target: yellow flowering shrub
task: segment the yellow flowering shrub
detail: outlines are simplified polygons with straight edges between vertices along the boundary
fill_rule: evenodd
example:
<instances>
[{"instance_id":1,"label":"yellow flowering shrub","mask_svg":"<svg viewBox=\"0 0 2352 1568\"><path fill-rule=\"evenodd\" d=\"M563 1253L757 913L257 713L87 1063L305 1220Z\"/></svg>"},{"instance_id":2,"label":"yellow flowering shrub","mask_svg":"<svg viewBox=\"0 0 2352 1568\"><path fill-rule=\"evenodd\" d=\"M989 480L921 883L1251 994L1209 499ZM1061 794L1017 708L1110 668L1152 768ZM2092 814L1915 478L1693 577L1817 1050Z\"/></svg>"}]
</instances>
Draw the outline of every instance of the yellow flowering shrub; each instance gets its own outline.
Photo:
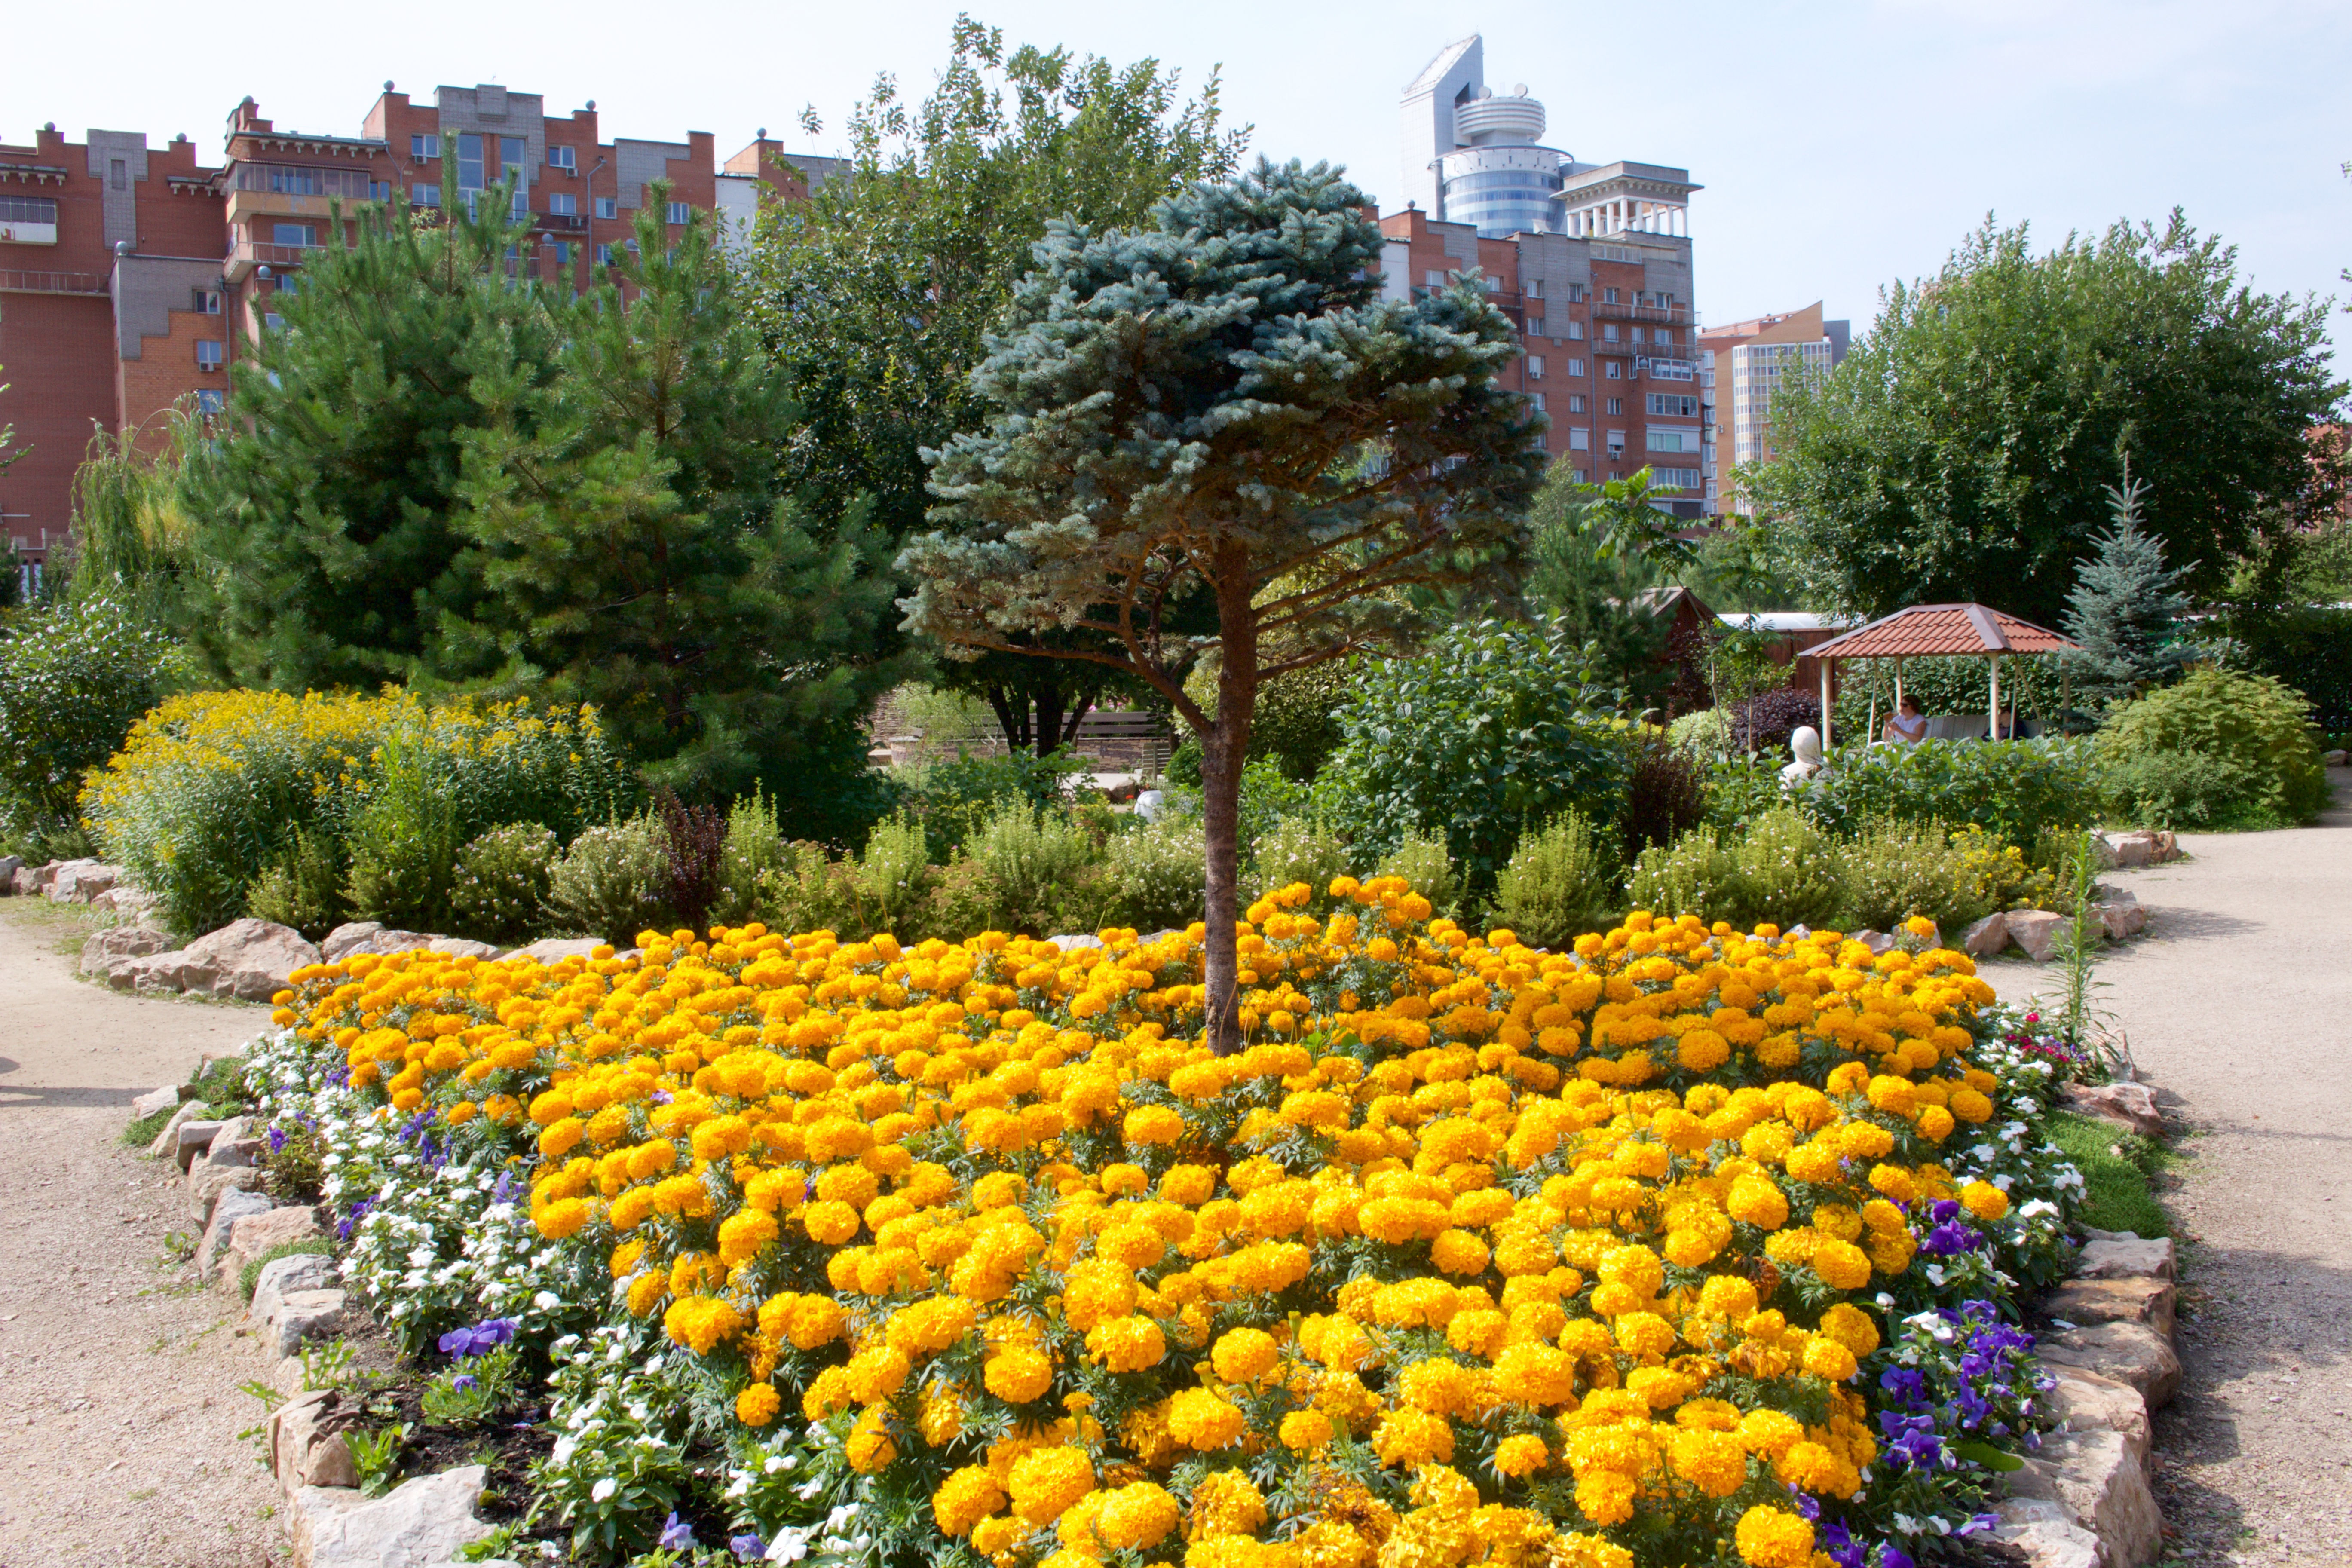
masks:
<instances>
[{"instance_id":1,"label":"yellow flowering shrub","mask_svg":"<svg viewBox=\"0 0 2352 1568\"><path fill-rule=\"evenodd\" d=\"M1556 953L1442 921L1400 880L1339 879L1323 921L1297 884L1253 906L1242 936L1247 1048L1219 1058L1200 1044L1200 928L1146 942L1121 930L1076 950L990 933L954 946L740 929L643 935L641 956L538 963L372 955L299 972L278 1016L388 1098L384 1116L484 1120L537 1145L530 1209L539 1231L609 1268L615 1311L655 1321L730 1393L736 1419L756 1429L790 1406L838 1433L850 1465L921 1501L929 1554L971 1552L1003 1568L1082 1568L1125 1550L1196 1568L1446 1568L1486 1563L1599 1566L1738 1556L1759 1568L1813 1562L1814 1530L1791 1497L1853 1498L1876 1452L1856 1368L1887 1332L1873 1300L1912 1268L1916 1243L1901 1205L1953 1198L1985 1215L2000 1194L1961 1190L1938 1156L1955 1131L1992 1113L1966 1021L1991 995L1966 956L1633 917Z\"/></svg>"}]
</instances>

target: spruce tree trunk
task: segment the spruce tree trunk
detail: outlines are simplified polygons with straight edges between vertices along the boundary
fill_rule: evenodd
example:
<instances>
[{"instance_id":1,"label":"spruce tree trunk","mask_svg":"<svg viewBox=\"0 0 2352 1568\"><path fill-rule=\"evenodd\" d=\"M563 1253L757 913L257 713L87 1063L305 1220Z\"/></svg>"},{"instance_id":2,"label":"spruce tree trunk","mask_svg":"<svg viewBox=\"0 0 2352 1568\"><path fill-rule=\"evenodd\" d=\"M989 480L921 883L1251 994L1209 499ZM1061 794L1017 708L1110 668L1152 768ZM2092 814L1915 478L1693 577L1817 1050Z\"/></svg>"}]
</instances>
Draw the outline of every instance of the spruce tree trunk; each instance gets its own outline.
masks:
<instances>
[{"instance_id":1,"label":"spruce tree trunk","mask_svg":"<svg viewBox=\"0 0 2352 1568\"><path fill-rule=\"evenodd\" d=\"M1240 915L1238 877L1238 794L1249 742L1256 678L1255 619L1246 584L1246 554L1234 550L1234 560L1218 562L1221 666L1214 723L1201 735L1205 847L1204 927L1205 1039L1216 1055L1229 1055L1242 1048L1235 924Z\"/></svg>"},{"instance_id":2,"label":"spruce tree trunk","mask_svg":"<svg viewBox=\"0 0 2352 1568\"><path fill-rule=\"evenodd\" d=\"M1063 696L1058 681L1047 680L1040 683L1035 690L1034 745L1036 753L1041 759L1051 755L1062 742Z\"/></svg>"}]
</instances>

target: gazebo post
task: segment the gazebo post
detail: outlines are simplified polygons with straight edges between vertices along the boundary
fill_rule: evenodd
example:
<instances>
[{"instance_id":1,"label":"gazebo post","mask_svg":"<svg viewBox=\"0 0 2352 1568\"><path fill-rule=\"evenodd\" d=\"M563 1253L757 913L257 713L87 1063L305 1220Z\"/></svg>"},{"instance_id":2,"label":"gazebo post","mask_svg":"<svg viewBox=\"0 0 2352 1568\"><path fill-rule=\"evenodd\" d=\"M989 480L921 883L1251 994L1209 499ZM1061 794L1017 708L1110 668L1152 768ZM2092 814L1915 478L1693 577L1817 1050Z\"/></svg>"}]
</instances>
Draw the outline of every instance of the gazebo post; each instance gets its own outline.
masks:
<instances>
[{"instance_id":1,"label":"gazebo post","mask_svg":"<svg viewBox=\"0 0 2352 1568\"><path fill-rule=\"evenodd\" d=\"M1865 744L1873 743L1878 739L1877 709L1874 670L1870 677L1870 703L1867 732L1864 737Z\"/></svg>"},{"instance_id":2,"label":"gazebo post","mask_svg":"<svg viewBox=\"0 0 2352 1568\"><path fill-rule=\"evenodd\" d=\"M1997 741L2000 737L2000 693L1999 673L2000 655L1996 652L1989 659L1990 683L1989 740Z\"/></svg>"},{"instance_id":3,"label":"gazebo post","mask_svg":"<svg viewBox=\"0 0 2352 1568\"><path fill-rule=\"evenodd\" d=\"M1820 699L1822 712L1822 740L1825 753L1832 743L1831 712L1832 707L1831 671L1832 662L1829 658L1820 659Z\"/></svg>"},{"instance_id":4,"label":"gazebo post","mask_svg":"<svg viewBox=\"0 0 2352 1568\"><path fill-rule=\"evenodd\" d=\"M1895 671L1894 700L1898 713L1902 704L1904 694L1903 676L1904 658L1898 655L1894 661Z\"/></svg>"}]
</instances>

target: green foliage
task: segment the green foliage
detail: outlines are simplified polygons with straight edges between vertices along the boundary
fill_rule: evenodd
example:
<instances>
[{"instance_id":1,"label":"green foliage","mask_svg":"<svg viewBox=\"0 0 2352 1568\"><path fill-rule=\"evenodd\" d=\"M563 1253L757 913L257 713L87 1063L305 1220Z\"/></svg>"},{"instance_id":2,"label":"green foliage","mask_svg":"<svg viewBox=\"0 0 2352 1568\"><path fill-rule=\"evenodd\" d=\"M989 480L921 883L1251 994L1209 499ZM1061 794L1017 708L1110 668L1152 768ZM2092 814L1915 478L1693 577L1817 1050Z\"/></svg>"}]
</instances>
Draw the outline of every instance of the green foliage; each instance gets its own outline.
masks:
<instances>
[{"instance_id":1,"label":"green foliage","mask_svg":"<svg viewBox=\"0 0 2352 1568\"><path fill-rule=\"evenodd\" d=\"M583 831L570 845L551 876L550 904L554 916L570 928L623 948L635 947L639 931L669 928L665 898L668 869L659 824L649 816L642 816Z\"/></svg>"},{"instance_id":2,"label":"green foliage","mask_svg":"<svg viewBox=\"0 0 2352 1568\"><path fill-rule=\"evenodd\" d=\"M1328 897L1328 887L1334 879L1349 873L1354 856L1348 843L1313 816L1295 816L1281 819L1273 829L1253 841L1249 858L1251 869L1244 880L1244 896L1252 902L1293 883L1306 883L1318 900Z\"/></svg>"},{"instance_id":3,"label":"green foliage","mask_svg":"<svg viewBox=\"0 0 2352 1568\"><path fill-rule=\"evenodd\" d=\"M2100 809L2099 751L2088 742L2055 739L1995 742L1927 741L1912 746L1841 747L1828 770L1788 791L1790 798L1814 821L1843 837L1854 834L1869 820L1885 817L1982 826L2009 843L2030 843L2044 830L2082 828L2095 820Z\"/></svg>"},{"instance_id":4,"label":"green foliage","mask_svg":"<svg viewBox=\"0 0 2352 1568\"><path fill-rule=\"evenodd\" d=\"M1337 714L1349 697L1349 668L1336 659L1272 678L1258 687L1251 729L1250 755L1252 760L1271 760L1292 780L1311 783L1342 738ZM1192 782L1197 785L1197 746Z\"/></svg>"},{"instance_id":5,"label":"green foliage","mask_svg":"<svg viewBox=\"0 0 2352 1568\"><path fill-rule=\"evenodd\" d=\"M1442 835L1407 831L1400 844L1378 866L1374 875L1402 877L1412 889L1428 899L1436 913L1455 915L1462 890L1459 878Z\"/></svg>"},{"instance_id":6,"label":"green foliage","mask_svg":"<svg viewBox=\"0 0 2352 1568\"><path fill-rule=\"evenodd\" d=\"M1982 658L1926 657L1905 659L1902 673L1903 693L1917 700L1924 714L1987 714L1990 693L1989 662ZM1896 712L1894 659L1843 661L1833 710L1834 740L1841 745L1868 738L1883 738L1885 722ZM2061 658L2053 657L2004 658L1999 669L2002 710L2040 725L2044 736L2060 732L2066 699L2082 707L2079 686L2072 692ZM1868 736L1874 702L1877 734Z\"/></svg>"},{"instance_id":7,"label":"green foliage","mask_svg":"<svg viewBox=\"0 0 2352 1568\"><path fill-rule=\"evenodd\" d=\"M2352 728L2352 608L2341 607L2332 589L2330 602L2315 605L2254 605L2231 607L2207 624L2219 642L2223 638L2240 649L2244 672L2271 677L2302 693L2312 705L2315 723L2338 737ZM2352 601L2352 585L2340 592L2340 600ZM2338 531L2352 538L2352 526Z\"/></svg>"},{"instance_id":8,"label":"green foliage","mask_svg":"<svg viewBox=\"0 0 2352 1568\"><path fill-rule=\"evenodd\" d=\"M2212 818L2234 826L2279 825L2308 821L2329 803L2330 793L2306 700L2273 678L2201 668L2178 685L2148 693L2117 710L2098 738L2099 753L2113 768L2160 754L2192 753L2238 771L2242 780L2229 813ZM2144 760L2116 775L2134 791L2155 784ZM2211 771L2212 787L2220 787L2222 774Z\"/></svg>"},{"instance_id":9,"label":"green foliage","mask_svg":"<svg viewBox=\"0 0 2352 1568\"><path fill-rule=\"evenodd\" d=\"M2141 500L2147 488L2130 477L2127 459L2123 486L2108 489L2111 527L2095 538L2096 552L2082 563L2069 600L2064 629L2084 651L2071 657L2074 689L2088 701L2119 701L2177 673L2201 650L2180 628L2190 601L2175 586L2183 572L2167 567L2162 542L2144 531Z\"/></svg>"},{"instance_id":10,"label":"green foliage","mask_svg":"<svg viewBox=\"0 0 2352 1568\"><path fill-rule=\"evenodd\" d=\"M987 922L988 928L1045 936L1067 929L1081 919L1081 880L1097 858L1092 839L1068 814L1056 810L1037 811L1024 802L1014 800L1003 803L966 847L971 858L992 883L999 900L995 917Z\"/></svg>"},{"instance_id":11,"label":"green foliage","mask_svg":"<svg viewBox=\"0 0 2352 1568\"><path fill-rule=\"evenodd\" d=\"M1618 864L1606 833L1580 813L1571 810L1558 816L1539 831L1523 837L1496 878L1495 903L1496 920L1531 945L1565 951L1579 934L1606 930L1619 910L1622 897Z\"/></svg>"},{"instance_id":12,"label":"green foliage","mask_svg":"<svg viewBox=\"0 0 2352 1568\"><path fill-rule=\"evenodd\" d=\"M861 856L848 867L845 889L852 918L864 932L914 931L933 886L927 840L922 824L902 816L875 825Z\"/></svg>"},{"instance_id":13,"label":"green foliage","mask_svg":"<svg viewBox=\"0 0 2352 1568\"><path fill-rule=\"evenodd\" d=\"M1310 812L1311 793L1307 787L1295 781L1273 758L1251 762L1244 766L1239 784L1237 823L1242 866L1251 866L1257 844L1273 833L1282 821Z\"/></svg>"},{"instance_id":14,"label":"green foliage","mask_svg":"<svg viewBox=\"0 0 2352 1568\"><path fill-rule=\"evenodd\" d=\"M852 919L849 879L855 866L839 866L829 858L824 846L807 840L785 844L776 863L763 868L756 874L751 915L777 931L798 932L827 930L842 932Z\"/></svg>"},{"instance_id":15,"label":"green foliage","mask_svg":"<svg viewBox=\"0 0 2352 1568\"><path fill-rule=\"evenodd\" d=\"M1527 626L1489 622L1451 629L1418 656L1367 662L1358 669L1353 696L1339 716L1344 740L1316 783L1317 805L1324 818L1370 856L1392 851L1409 833L1441 834L1470 894L1489 889L1525 825L1578 810L1597 826L1614 824L1631 764L1627 733L1609 718L1618 694L1594 681L1590 646L1577 644L1559 622Z\"/></svg>"},{"instance_id":16,"label":"green foliage","mask_svg":"<svg viewBox=\"0 0 2352 1568\"><path fill-rule=\"evenodd\" d=\"M378 782L352 816L346 845L350 863L344 898L354 918L401 929L433 931L447 912L457 852L465 841L457 804L436 775L429 756L410 738L396 735L385 743Z\"/></svg>"},{"instance_id":17,"label":"green foliage","mask_svg":"<svg viewBox=\"0 0 2352 1568\"><path fill-rule=\"evenodd\" d=\"M1785 928L1801 923L1811 928L1827 925L1836 915L1846 894L1838 843L1793 808L1784 806L1751 820L1729 848L1735 880L1724 917L1745 928L1766 922Z\"/></svg>"},{"instance_id":18,"label":"green foliage","mask_svg":"<svg viewBox=\"0 0 2352 1568\"><path fill-rule=\"evenodd\" d=\"M1735 744L1732 722L1727 711L1719 707L1696 710L1675 717L1667 726L1668 743L1705 763L1730 752Z\"/></svg>"},{"instance_id":19,"label":"green foliage","mask_svg":"<svg viewBox=\"0 0 2352 1568\"><path fill-rule=\"evenodd\" d=\"M1112 836L1106 844L1104 857L1104 922L1129 927L1144 932L1187 926L1201 918L1206 847L1199 816L1170 812L1135 830Z\"/></svg>"},{"instance_id":20,"label":"green foliage","mask_svg":"<svg viewBox=\"0 0 2352 1568\"><path fill-rule=\"evenodd\" d=\"M812 761L830 770L863 763L859 720L908 668L906 659L868 659L890 607L889 542L857 502L815 516L787 492L779 458L799 417L741 309L733 275L700 216L675 235L661 222L667 188L656 182L636 216L636 243L596 291L556 310L562 339L557 375L502 360L472 376L483 418L457 434L461 466L449 527L463 549L453 565L480 584L478 595L441 616L428 656L436 673L498 692L527 690L595 705L616 742L643 764L649 781L702 801L799 780Z\"/></svg>"},{"instance_id":21,"label":"green foliage","mask_svg":"<svg viewBox=\"0 0 2352 1568\"><path fill-rule=\"evenodd\" d=\"M154 1142L177 1110L176 1104L129 1122L118 1138L124 1147L142 1152Z\"/></svg>"},{"instance_id":22,"label":"green foliage","mask_svg":"<svg viewBox=\"0 0 2352 1568\"><path fill-rule=\"evenodd\" d=\"M986 404L971 379L1051 219L1066 219L1096 231L1143 223L1159 200L1234 171L1247 132L1220 132L1219 82L1213 71L1197 99L1183 99L1177 76L1149 58L1127 67L1028 46L1007 51L1000 31L961 17L954 26L951 57L934 93L919 106L902 103L895 79L882 76L848 121L853 169L820 186L808 201L770 205L757 227L749 270L751 308L776 363L780 381L803 405L805 435L787 450L788 477L833 511L870 497L876 526L895 541L919 531L929 503L926 452L986 420ZM1066 719L1111 692L1140 693L1139 684L1105 666L996 652L941 668L939 680L987 700L1013 747L1047 754L1062 741ZM1042 630L1017 635L1016 644L1097 648L1112 646L1099 635Z\"/></svg>"},{"instance_id":23,"label":"green foliage","mask_svg":"<svg viewBox=\"0 0 2352 1568\"><path fill-rule=\"evenodd\" d=\"M45 860L49 847L78 848L82 830L78 800L85 772L106 762L142 714L157 702L174 678L180 663L173 640L131 607L101 598L20 612L0 629L0 838Z\"/></svg>"},{"instance_id":24,"label":"green foliage","mask_svg":"<svg viewBox=\"0 0 2352 1568\"><path fill-rule=\"evenodd\" d=\"M1940 931L1950 937L1990 910L1963 851L1954 846L1945 826L1935 822L1890 819L1869 824L1843 848L1844 899L1839 917L1851 928L1891 931L1908 917L1921 914L1936 921Z\"/></svg>"},{"instance_id":25,"label":"green foliage","mask_svg":"<svg viewBox=\"0 0 2352 1568\"><path fill-rule=\"evenodd\" d=\"M758 789L730 804L710 917L719 923L738 927L757 918L762 879L784 873L790 860L789 846L779 823L774 801Z\"/></svg>"},{"instance_id":26,"label":"green foliage","mask_svg":"<svg viewBox=\"0 0 2352 1568\"><path fill-rule=\"evenodd\" d=\"M1032 752L1014 751L1002 756L974 756L966 754L899 771L905 789L904 811L921 823L936 853L942 855L969 843L1007 802L1020 802L1037 811L1059 803L1066 782L1087 765L1067 752L1042 759Z\"/></svg>"},{"instance_id":27,"label":"green foliage","mask_svg":"<svg viewBox=\"0 0 2352 1568\"><path fill-rule=\"evenodd\" d=\"M1530 510L1531 539L1523 596L1529 606L1554 618L1569 637L1595 649L1595 665L1610 679L1646 696L1672 674L1663 660L1667 627L1635 604L1636 595L1660 583L1659 569L1640 551L1612 549L1604 528L1588 523L1600 510L1601 494L1594 487L1578 484L1570 458L1555 459Z\"/></svg>"},{"instance_id":28,"label":"green foliage","mask_svg":"<svg viewBox=\"0 0 2352 1568\"><path fill-rule=\"evenodd\" d=\"M473 839L458 852L450 898L458 933L507 946L526 942L547 928L555 867L562 850L553 832L536 824L518 823L497 827Z\"/></svg>"},{"instance_id":29,"label":"green foliage","mask_svg":"<svg viewBox=\"0 0 2352 1568\"><path fill-rule=\"evenodd\" d=\"M445 1426L471 1426L496 1416L511 1402L521 1369L512 1347L501 1344L487 1352L461 1360L429 1380L420 1395L420 1410L430 1424Z\"/></svg>"},{"instance_id":30,"label":"green foliage","mask_svg":"<svg viewBox=\"0 0 2352 1568\"><path fill-rule=\"evenodd\" d=\"M2009 843L1972 824L1953 836L1952 844L1960 853L1979 898L1988 911L2029 909L2062 910L2071 908L2065 900L2059 873L2064 867L2073 836L2047 830L2030 847Z\"/></svg>"},{"instance_id":31,"label":"green foliage","mask_svg":"<svg viewBox=\"0 0 2352 1568\"><path fill-rule=\"evenodd\" d=\"M367 1432L354 1427L343 1434L359 1478L359 1489L363 1497L377 1498L388 1492L399 1479L399 1455L410 1434L410 1426L404 1422Z\"/></svg>"},{"instance_id":32,"label":"green foliage","mask_svg":"<svg viewBox=\"0 0 2352 1568\"><path fill-rule=\"evenodd\" d=\"M166 424L163 441L152 444L144 427L116 433L96 428L74 478L73 532L67 550L52 559L51 573L64 577L68 600L82 605L100 600L122 605L162 627L180 624L189 581L203 568L193 550L194 522L183 501L180 483L184 458L208 435L205 423L190 407L192 395L161 416Z\"/></svg>"},{"instance_id":33,"label":"green foliage","mask_svg":"<svg viewBox=\"0 0 2352 1568\"><path fill-rule=\"evenodd\" d=\"M1654 846L1643 851L1634 863L1626 891L1632 908L1666 916L1696 914L1710 921L1726 917L1739 899L1738 865L1709 827L1697 827L1668 845Z\"/></svg>"},{"instance_id":34,"label":"green foliage","mask_svg":"<svg viewBox=\"0 0 2352 1568\"><path fill-rule=\"evenodd\" d=\"M1967 239L1934 280L1890 288L1876 323L1837 369L1814 384L1786 376L1770 410L1777 460L1740 474L1814 602L1874 617L1909 603L1978 600L2052 626L2065 606L2084 520L2104 510L2104 488L2121 482L2121 453L2151 488L2146 528L2173 561L2189 563L2182 585L2210 595L2261 534L2329 515L2345 483L2341 464L2314 462L2305 432L2334 418L2346 389L2329 374L2325 302L2254 293L2239 283L2233 249L2194 233L2177 213L2164 228L2117 223L2102 240L2076 238L2037 257L2023 228L1983 226Z\"/></svg>"},{"instance_id":35,"label":"green foliage","mask_svg":"<svg viewBox=\"0 0 2352 1568\"><path fill-rule=\"evenodd\" d=\"M2192 830L2268 825L2267 819L2249 809L2249 803L2259 795L2263 780L2255 768L2228 758L2198 752L2155 750L2118 757L2104 768L2101 776L2107 810L2118 820L2149 827Z\"/></svg>"},{"instance_id":36,"label":"green foliage","mask_svg":"<svg viewBox=\"0 0 2352 1568\"><path fill-rule=\"evenodd\" d=\"M247 894L247 913L257 918L294 928L315 942L346 920L349 909L344 887L348 870L341 860L338 843L324 829L298 826L284 856L259 877Z\"/></svg>"},{"instance_id":37,"label":"green foliage","mask_svg":"<svg viewBox=\"0 0 2352 1568\"><path fill-rule=\"evenodd\" d=\"M2074 1215L2080 1224L2107 1230L2129 1231L2147 1238L2169 1235L2168 1218L2153 1192L2150 1179L2160 1163L2159 1150L2146 1139L2135 1134L2118 1135L2113 1124L2067 1110L2052 1110L2045 1119L2044 1131L2084 1178L2085 1192Z\"/></svg>"}]
</instances>

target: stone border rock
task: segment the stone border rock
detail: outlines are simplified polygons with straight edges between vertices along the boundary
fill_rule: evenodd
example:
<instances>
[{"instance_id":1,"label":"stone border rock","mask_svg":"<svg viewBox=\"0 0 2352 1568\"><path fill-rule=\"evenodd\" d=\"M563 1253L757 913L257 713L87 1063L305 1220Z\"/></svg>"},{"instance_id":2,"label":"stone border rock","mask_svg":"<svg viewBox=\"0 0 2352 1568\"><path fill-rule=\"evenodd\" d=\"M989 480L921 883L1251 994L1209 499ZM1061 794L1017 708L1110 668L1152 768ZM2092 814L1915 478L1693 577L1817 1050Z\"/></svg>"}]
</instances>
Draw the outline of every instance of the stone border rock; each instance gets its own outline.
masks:
<instances>
[{"instance_id":1,"label":"stone border rock","mask_svg":"<svg viewBox=\"0 0 2352 1568\"><path fill-rule=\"evenodd\" d=\"M2090 1238L2076 1258L2075 1277L2041 1300L2040 1312L2052 1325L2039 1339L2036 1353L2056 1378L2044 1406L2061 1421L2022 1468L2004 1478L1996 1539L2018 1549L2034 1568L2147 1568L2162 1552L2162 1519L2151 1485L2150 1413L2171 1401L2180 1387L2181 1364L2172 1339L2177 1299L2175 1252L2170 1240L2085 1229Z\"/></svg>"},{"instance_id":2,"label":"stone border rock","mask_svg":"<svg viewBox=\"0 0 2352 1568\"><path fill-rule=\"evenodd\" d=\"M253 1333L276 1363L269 1382L289 1396L271 1413L268 1425L268 1464L286 1495L294 1568L455 1568L462 1548L493 1532L475 1513L488 1472L478 1465L409 1479L380 1498L366 1499L345 1434L360 1418L336 1391L305 1391L300 1356L307 1346L363 1324L365 1314L337 1284L334 1261L322 1253L275 1258L260 1266L242 1331ZM147 1151L153 1157L173 1159L185 1173L191 1211L203 1232L194 1264L203 1284L236 1290L245 1267L283 1245L324 1236L315 1207L276 1204L260 1190L261 1129L244 1117L201 1121L194 1084L164 1086L133 1102L141 1119L177 1103L178 1109Z\"/></svg>"},{"instance_id":3,"label":"stone border rock","mask_svg":"<svg viewBox=\"0 0 2352 1568\"><path fill-rule=\"evenodd\" d=\"M296 968L369 953L430 952L484 960L523 956L551 965L567 957L589 957L599 944L594 939L550 938L511 951L467 939L391 929L373 921L347 923L330 932L322 944L314 945L291 928L247 917L173 950L165 932L141 925L124 925L94 933L84 943L79 968L118 990L201 994L267 1002L287 984L284 977Z\"/></svg>"}]
</instances>

